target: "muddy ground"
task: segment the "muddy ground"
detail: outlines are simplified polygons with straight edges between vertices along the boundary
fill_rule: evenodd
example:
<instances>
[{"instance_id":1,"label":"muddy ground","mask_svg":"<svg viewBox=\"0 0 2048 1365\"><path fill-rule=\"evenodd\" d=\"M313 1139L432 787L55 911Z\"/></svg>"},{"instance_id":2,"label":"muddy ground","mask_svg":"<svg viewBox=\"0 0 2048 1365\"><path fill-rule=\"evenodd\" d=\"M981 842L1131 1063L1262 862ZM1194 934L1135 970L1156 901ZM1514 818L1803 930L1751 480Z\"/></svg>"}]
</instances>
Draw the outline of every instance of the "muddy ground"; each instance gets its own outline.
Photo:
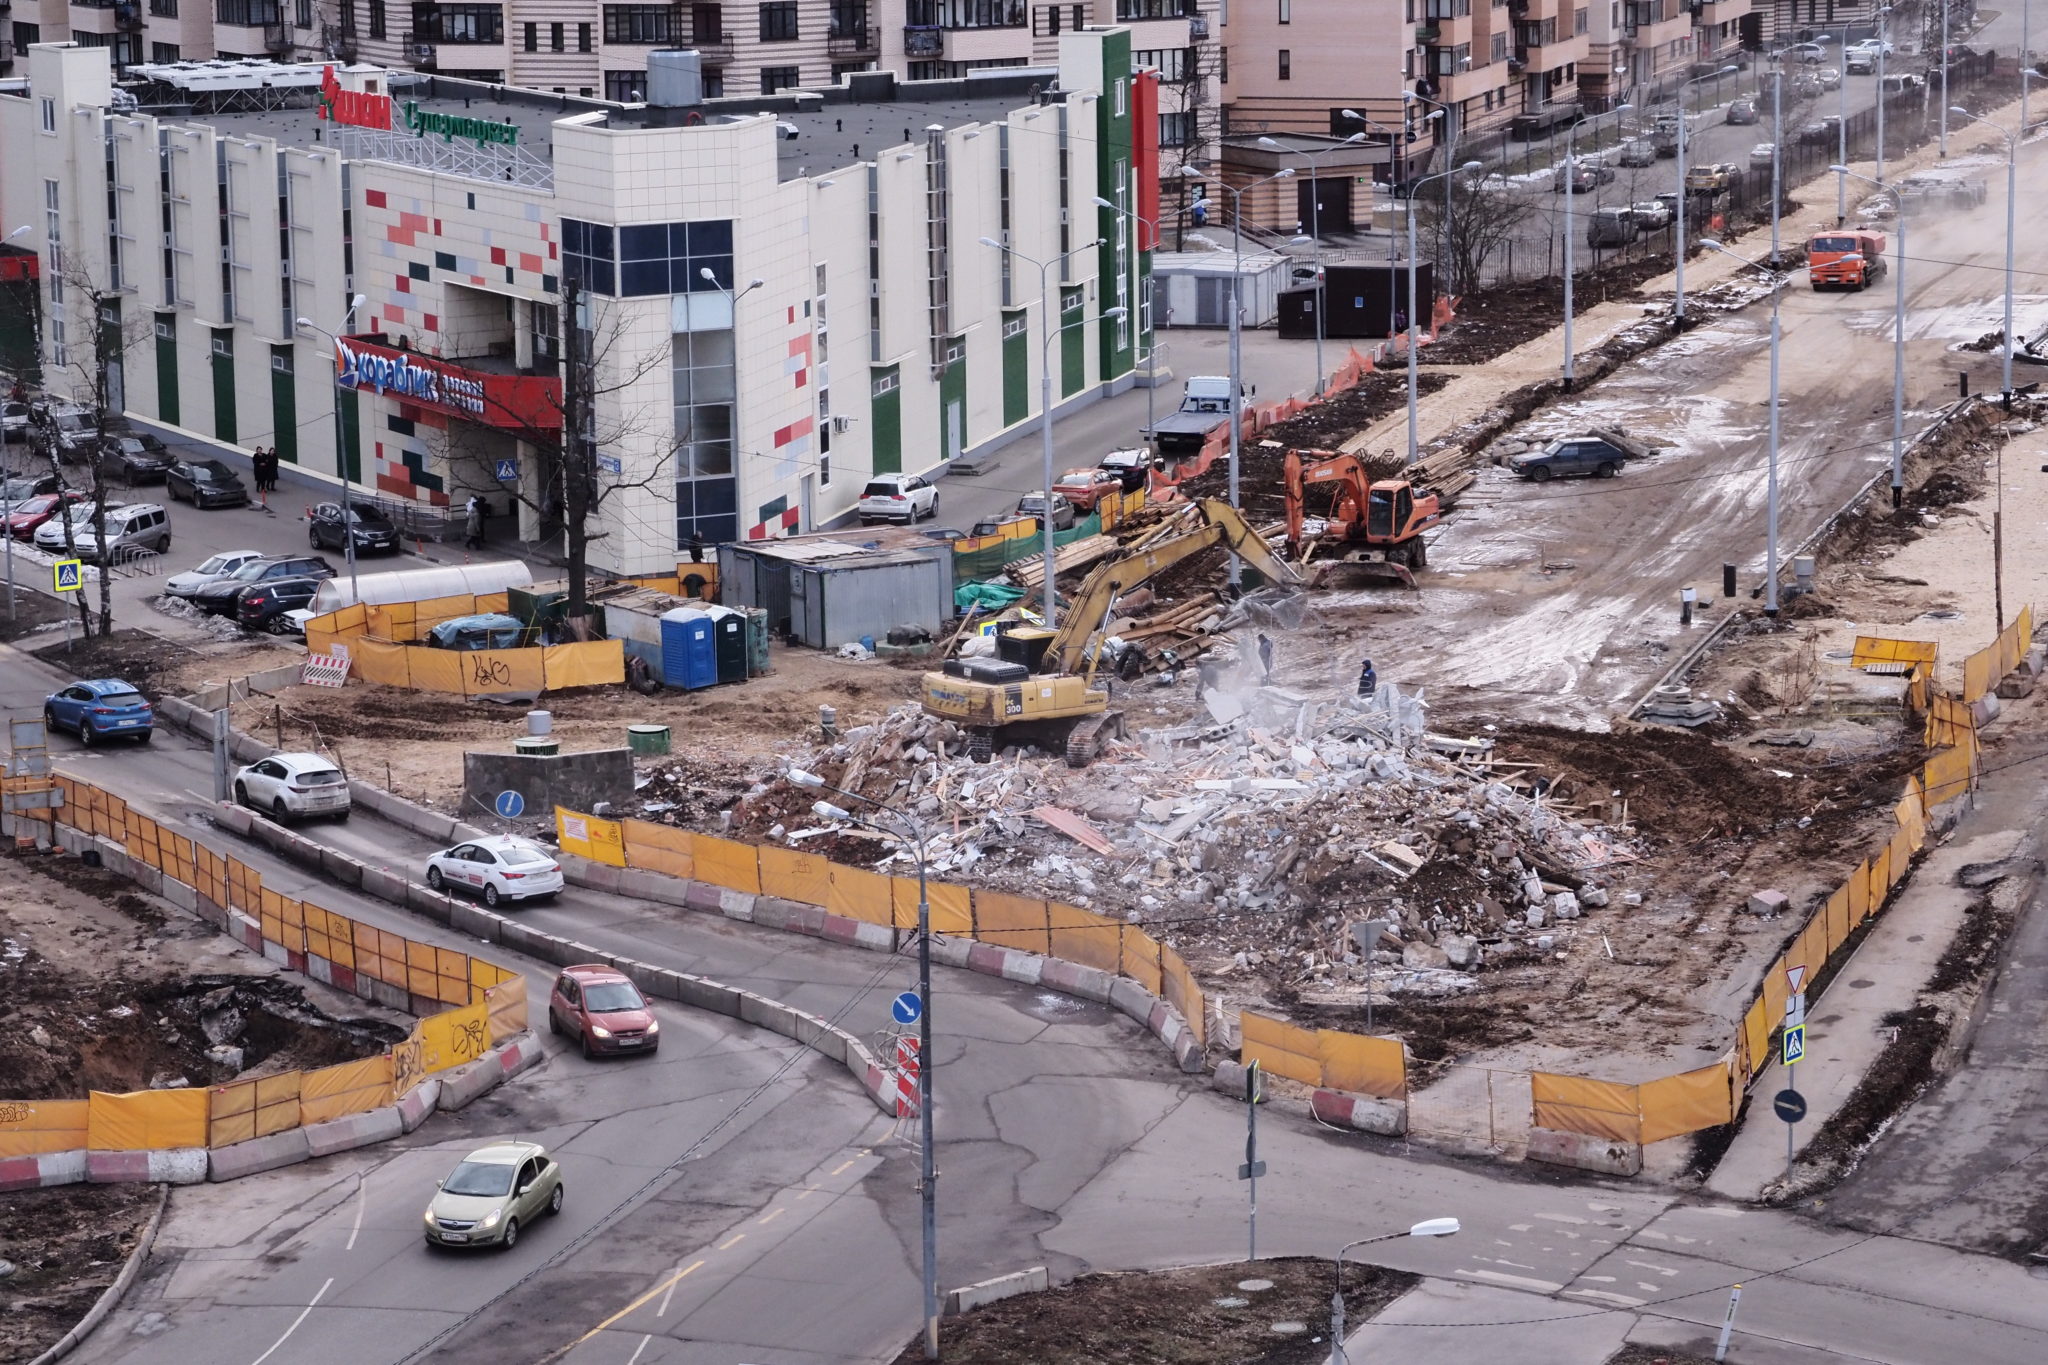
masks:
<instances>
[{"instance_id":1,"label":"muddy ground","mask_svg":"<svg viewBox=\"0 0 2048 1365\"><path fill-rule=\"evenodd\" d=\"M15 1271L0 1282L0 1299L8 1310L0 1314L0 1362L31 1361L77 1323L115 1279L158 1206L163 1192L150 1184L115 1185L79 1185L17 1191L0 1198L0 1260L11 1262Z\"/></svg>"},{"instance_id":2,"label":"muddy ground","mask_svg":"<svg viewBox=\"0 0 2048 1365\"><path fill-rule=\"evenodd\" d=\"M1330 1356L1328 1324L1336 1281L1330 1261L1293 1258L1158 1272L1089 1275L1043 1293L1023 1295L941 1322L942 1355L959 1365L1155 1365L1322 1365ZM1344 1272L1346 1320L1355 1329L1419 1281L1415 1275L1352 1262ZM924 1359L921 1340L907 1347L897 1362L904 1365Z\"/></svg>"}]
</instances>

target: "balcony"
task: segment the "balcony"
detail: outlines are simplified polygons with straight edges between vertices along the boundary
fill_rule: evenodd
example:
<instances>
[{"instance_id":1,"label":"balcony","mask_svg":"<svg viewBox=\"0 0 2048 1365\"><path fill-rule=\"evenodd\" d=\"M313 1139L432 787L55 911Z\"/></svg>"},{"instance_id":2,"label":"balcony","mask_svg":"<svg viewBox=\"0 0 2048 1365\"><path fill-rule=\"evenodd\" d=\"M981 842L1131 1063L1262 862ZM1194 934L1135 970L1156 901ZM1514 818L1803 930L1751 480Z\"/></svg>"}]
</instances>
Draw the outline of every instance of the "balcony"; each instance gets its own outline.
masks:
<instances>
[{"instance_id":1,"label":"balcony","mask_svg":"<svg viewBox=\"0 0 2048 1365\"><path fill-rule=\"evenodd\" d=\"M1700 26L1709 27L1736 21L1754 12L1752 0L1706 0L1695 13L1695 23Z\"/></svg>"},{"instance_id":2,"label":"balcony","mask_svg":"<svg viewBox=\"0 0 2048 1365\"><path fill-rule=\"evenodd\" d=\"M1189 18L1189 41L1207 41L1211 35L1208 18L1198 17Z\"/></svg>"},{"instance_id":3,"label":"balcony","mask_svg":"<svg viewBox=\"0 0 2048 1365\"><path fill-rule=\"evenodd\" d=\"M293 49L295 44L288 28L282 23L265 25L265 49L275 55L289 54Z\"/></svg>"},{"instance_id":4,"label":"balcony","mask_svg":"<svg viewBox=\"0 0 2048 1365\"><path fill-rule=\"evenodd\" d=\"M1557 70L1569 64L1585 62L1590 52L1590 38L1584 34L1565 37L1549 37L1542 41L1527 43L1516 48L1516 59L1525 71L1545 72Z\"/></svg>"},{"instance_id":5,"label":"balcony","mask_svg":"<svg viewBox=\"0 0 2048 1365\"><path fill-rule=\"evenodd\" d=\"M929 27L906 27L904 31L904 47L906 56L913 58L940 58L944 49L944 34L940 29Z\"/></svg>"},{"instance_id":6,"label":"balcony","mask_svg":"<svg viewBox=\"0 0 2048 1365\"><path fill-rule=\"evenodd\" d=\"M701 64L705 66L723 66L734 60L735 46L733 35L724 33L697 35L689 44L689 48L696 51L700 57Z\"/></svg>"},{"instance_id":7,"label":"balcony","mask_svg":"<svg viewBox=\"0 0 2048 1365\"><path fill-rule=\"evenodd\" d=\"M120 31L138 31L144 29L146 20L140 0L119 0L114 9L116 29Z\"/></svg>"},{"instance_id":8,"label":"balcony","mask_svg":"<svg viewBox=\"0 0 2048 1365\"><path fill-rule=\"evenodd\" d=\"M402 34L401 42L402 60L421 68L430 68L436 63L437 57L436 43L429 41L427 35L409 31Z\"/></svg>"},{"instance_id":9,"label":"balcony","mask_svg":"<svg viewBox=\"0 0 2048 1365\"><path fill-rule=\"evenodd\" d=\"M880 30L864 27L842 31L827 31L827 54L834 58L878 55L880 50Z\"/></svg>"}]
</instances>

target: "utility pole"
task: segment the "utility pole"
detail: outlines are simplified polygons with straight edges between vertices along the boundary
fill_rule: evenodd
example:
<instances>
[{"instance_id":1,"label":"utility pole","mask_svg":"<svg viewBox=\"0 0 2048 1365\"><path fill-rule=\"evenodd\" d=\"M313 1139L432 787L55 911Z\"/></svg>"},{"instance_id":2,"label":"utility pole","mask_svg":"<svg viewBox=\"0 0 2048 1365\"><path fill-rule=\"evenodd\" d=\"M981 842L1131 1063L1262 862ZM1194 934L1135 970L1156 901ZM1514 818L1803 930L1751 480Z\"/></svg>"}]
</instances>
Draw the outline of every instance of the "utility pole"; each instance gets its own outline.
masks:
<instances>
[{"instance_id":1,"label":"utility pole","mask_svg":"<svg viewBox=\"0 0 2048 1365\"><path fill-rule=\"evenodd\" d=\"M1239 1169L1239 1179L1249 1183L1248 1261L1256 1261L1257 1178L1266 1172L1266 1164L1257 1157L1256 1117L1258 1105L1261 1101L1261 1066L1255 1059L1245 1067L1245 1095L1247 1122L1246 1157Z\"/></svg>"}]
</instances>

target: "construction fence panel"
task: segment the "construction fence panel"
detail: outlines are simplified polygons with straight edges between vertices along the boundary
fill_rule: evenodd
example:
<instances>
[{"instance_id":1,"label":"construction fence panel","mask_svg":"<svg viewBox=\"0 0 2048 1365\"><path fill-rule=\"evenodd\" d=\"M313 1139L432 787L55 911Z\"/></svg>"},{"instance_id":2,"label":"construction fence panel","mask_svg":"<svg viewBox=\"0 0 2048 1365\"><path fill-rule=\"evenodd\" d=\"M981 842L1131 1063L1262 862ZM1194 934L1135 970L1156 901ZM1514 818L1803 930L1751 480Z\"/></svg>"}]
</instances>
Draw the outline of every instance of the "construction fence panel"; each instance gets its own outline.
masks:
<instances>
[{"instance_id":1,"label":"construction fence panel","mask_svg":"<svg viewBox=\"0 0 2048 1365\"><path fill-rule=\"evenodd\" d=\"M403 989L408 989L406 953L407 941L398 935L359 921L354 927L354 936L358 974Z\"/></svg>"},{"instance_id":2,"label":"construction fence panel","mask_svg":"<svg viewBox=\"0 0 2048 1365\"><path fill-rule=\"evenodd\" d=\"M759 884L763 894L809 905L820 906L828 904L833 865L822 856L791 849L762 845L757 850ZM886 913L878 921L886 924L890 920Z\"/></svg>"},{"instance_id":3,"label":"construction fence panel","mask_svg":"<svg viewBox=\"0 0 2048 1365\"><path fill-rule=\"evenodd\" d=\"M1400 1040L1331 1030L1319 1030L1317 1034L1321 1068L1321 1083L1331 1089L1396 1101L1405 1101L1407 1093L1404 1047Z\"/></svg>"},{"instance_id":4,"label":"construction fence panel","mask_svg":"<svg viewBox=\"0 0 2048 1365\"><path fill-rule=\"evenodd\" d=\"M256 1135L256 1084L254 1079L211 1088L209 1093L207 1147L223 1147L250 1140Z\"/></svg>"},{"instance_id":5,"label":"construction fence panel","mask_svg":"<svg viewBox=\"0 0 2048 1365\"><path fill-rule=\"evenodd\" d=\"M1742 1050L1745 1072L1755 1075L1770 1059L1772 1025L1765 1002L1760 997L1747 1009L1742 1022Z\"/></svg>"},{"instance_id":6,"label":"construction fence panel","mask_svg":"<svg viewBox=\"0 0 2048 1365\"><path fill-rule=\"evenodd\" d=\"M557 805L555 812L558 843L563 851L605 865L622 867L627 865L624 844L624 833L622 823L572 811Z\"/></svg>"},{"instance_id":7,"label":"construction fence panel","mask_svg":"<svg viewBox=\"0 0 2048 1365\"><path fill-rule=\"evenodd\" d=\"M622 836L627 865L685 880L692 879L695 874L693 835L688 831L644 821L629 819L622 822Z\"/></svg>"},{"instance_id":8,"label":"construction fence panel","mask_svg":"<svg viewBox=\"0 0 2048 1365\"><path fill-rule=\"evenodd\" d=\"M545 685L548 690L622 684L625 679L623 643L616 640L600 640L546 646L539 651Z\"/></svg>"},{"instance_id":9,"label":"construction fence panel","mask_svg":"<svg viewBox=\"0 0 2048 1365\"><path fill-rule=\"evenodd\" d=\"M416 1033L422 1045L420 1062L427 1075L447 1070L484 1057L489 1048L489 1021L487 1004L480 1002L429 1016L419 1022Z\"/></svg>"},{"instance_id":10,"label":"construction fence panel","mask_svg":"<svg viewBox=\"0 0 2048 1365\"><path fill-rule=\"evenodd\" d=\"M311 619L305 627L305 641L310 654L333 654L336 643L352 649L354 640L365 633L368 616L367 608L362 604L353 604L337 611Z\"/></svg>"},{"instance_id":11,"label":"construction fence panel","mask_svg":"<svg viewBox=\"0 0 2048 1365\"><path fill-rule=\"evenodd\" d=\"M198 892L217 906L225 907L228 900L227 874L228 860L210 848L194 842L196 880L193 884Z\"/></svg>"},{"instance_id":12,"label":"construction fence panel","mask_svg":"<svg viewBox=\"0 0 2048 1365\"><path fill-rule=\"evenodd\" d=\"M230 857L227 862L228 907L254 918L259 917L261 909L262 879L260 872L237 859Z\"/></svg>"},{"instance_id":13,"label":"construction fence panel","mask_svg":"<svg viewBox=\"0 0 2048 1365\"><path fill-rule=\"evenodd\" d=\"M1907 793L1896 806L1896 816L1900 831L1907 836L1909 851L1916 854L1925 846L1926 829L1923 802L1919 785L1916 780L1909 783Z\"/></svg>"},{"instance_id":14,"label":"construction fence panel","mask_svg":"<svg viewBox=\"0 0 2048 1365\"><path fill-rule=\"evenodd\" d=\"M974 893L975 937L997 946L1044 955L1051 955L1047 902L1003 893L983 890Z\"/></svg>"},{"instance_id":15,"label":"construction fence panel","mask_svg":"<svg viewBox=\"0 0 2048 1365\"><path fill-rule=\"evenodd\" d=\"M266 887L259 889L259 921L264 939L280 945L293 952L304 952L306 944L304 909L299 901L284 896Z\"/></svg>"},{"instance_id":16,"label":"construction fence panel","mask_svg":"<svg viewBox=\"0 0 2048 1365\"><path fill-rule=\"evenodd\" d=\"M1198 1043L1206 1045L1206 1031L1205 998L1181 956L1173 948L1162 945L1160 951L1160 963L1162 979L1162 998L1182 1015ZM976 897L977 909L981 903L981 897Z\"/></svg>"},{"instance_id":17,"label":"construction fence panel","mask_svg":"<svg viewBox=\"0 0 2048 1365\"><path fill-rule=\"evenodd\" d=\"M0 1159L82 1149L87 1146L89 1100L0 1100Z\"/></svg>"},{"instance_id":18,"label":"construction fence panel","mask_svg":"<svg viewBox=\"0 0 2048 1365\"><path fill-rule=\"evenodd\" d=\"M389 641L365 636L349 642L351 671L355 677L367 683L399 687L411 687L407 646Z\"/></svg>"},{"instance_id":19,"label":"construction fence panel","mask_svg":"<svg viewBox=\"0 0 2048 1365\"><path fill-rule=\"evenodd\" d=\"M93 1150L159 1150L208 1146L207 1122L209 1093L206 1089L184 1088L117 1094L93 1090L88 1099L87 1147Z\"/></svg>"},{"instance_id":20,"label":"construction fence panel","mask_svg":"<svg viewBox=\"0 0 2048 1365\"><path fill-rule=\"evenodd\" d=\"M392 1062L389 1053L381 1053L371 1057L301 1073L299 1091L299 1121L301 1125L317 1123L384 1106L392 1102Z\"/></svg>"},{"instance_id":21,"label":"construction fence panel","mask_svg":"<svg viewBox=\"0 0 2048 1365\"><path fill-rule=\"evenodd\" d=\"M1048 903L1048 915L1052 956L1114 974L1119 970L1121 923L1063 903Z\"/></svg>"},{"instance_id":22,"label":"construction fence panel","mask_svg":"<svg viewBox=\"0 0 2048 1365\"><path fill-rule=\"evenodd\" d=\"M868 922L887 925L893 922L894 900L890 878L882 874L830 862L827 907L830 913Z\"/></svg>"},{"instance_id":23,"label":"construction fence panel","mask_svg":"<svg viewBox=\"0 0 2048 1365\"><path fill-rule=\"evenodd\" d=\"M161 870L163 859L161 845L163 833L157 822L131 811L126 834L126 847L131 858L149 867Z\"/></svg>"},{"instance_id":24,"label":"construction fence panel","mask_svg":"<svg viewBox=\"0 0 2048 1365\"><path fill-rule=\"evenodd\" d=\"M1972 787L1973 754L1971 745L1959 746L1932 754L1923 766L1922 771L1926 805L1931 809L1967 793Z\"/></svg>"},{"instance_id":25,"label":"construction fence panel","mask_svg":"<svg viewBox=\"0 0 2048 1365\"><path fill-rule=\"evenodd\" d=\"M1935 642L1898 640L1881 637L1857 636L1852 647L1851 667L1861 668L1874 663L1934 664L1938 657L1938 646Z\"/></svg>"},{"instance_id":26,"label":"construction fence panel","mask_svg":"<svg viewBox=\"0 0 2048 1365\"><path fill-rule=\"evenodd\" d=\"M964 886L927 880L925 884L928 915L933 932L956 937L973 937L973 923L970 890ZM918 878L897 876L892 879L894 903L894 925L900 928L915 928L919 888Z\"/></svg>"},{"instance_id":27,"label":"construction fence panel","mask_svg":"<svg viewBox=\"0 0 2048 1365\"><path fill-rule=\"evenodd\" d=\"M300 1121L300 1101L302 1072L294 1070L257 1079L253 1083L255 1090L255 1130L258 1137L297 1127Z\"/></svg>"},{"instance_id":28,"label":"construction fence panel","mask_svg":"<svg viewBox=\"0 0 2048 1365\"><path fill-rule=\"evenodd\" d=\"M537 693L552 685L546 681L541 648L513 648L459 653L461 691L468 696L521 692Z\"/></svg>"},{"instance_id":29,"label":"construction fence panel","mask_svg":"<svg viewBox=\"0 0 2048 1365\"><path fill-rule=\"evenodd\" d=\"M1240 1056L1247 1065L1255 1061L1268 1072L1313 1086L1322 1085L1321 1046L1316 1032L1290 1023L1245 1010L1240 1013L1242 1040Z\"/></svg>"},{"instance_id":30,"label":"construction fence panel","mask_svg":"<svg viewBox=\"0 0 2048 1365\"><path fill-rule=\"evenodd\" d=\"M1775 1028L1778 1021L1782 1019L1789 990L1789 985L1785 973L1788 958L1781 956L1771 963L1765 970L1760 993L1766 1008L1766 1014L1770 1027Z\"/></svg>"},{"instance_id":31,"label":"construction fence panel","mask_svg":"<svg viewBox=\"0 0 2048 1365\"><path fill-rule=\"evenodd\" d=\"M405 1098L426 1076L422 1023L416 1022L409 1038L392 1046L389 1052L392 1070L392 1093L394 1100Z\"/></svg>"},{"instance_id":32,"label":"construction fence panel","mask_svg":"<svg viewBox=\"0 0 2048 1365\"><path fill-rule=\"evenodd\" d=\"M1910 871L1914 848L1908 831L1902 829L1895 832L1887 849L1890 882L1895 887Z\"/></svg>"},{"instance_id":33,"label":"construction fence panel","mask_svg":"<svg viewBox=\"0 0 2048 1365\"><path fill-rule=\"evenodd\" d=\"M1732 1054L1706 1067L1644 1083L1637 1088L1641 1115L1640 1141L1644 1144L1729 1123L1734 1119L1741 1088Z\"/></svg>"},{"instance_id":34,"label":"construction fence panel","mask_svg":"<svg viewBox=\"0 0 2048 1365\"><path fill-rule=\"evenodd\" d=\"M1541 1127L1633 1143L1641 1143L1643 1126L1637 1086L1540 1072L1532 1072L1531 1085L1534 1124Z\"/></svg>"},{"instance_id":35,"label":"construction fence panel","mask_svg":"<svg viewBox=\"0 0 2048 1365\"><path fill-rule=\"evenodd\" d=\"M482 1003L486 1009L488 1041L494 1046L525 1030L528 1024L528 1007L527 984L524 977L513 975L485 989Z\"/></svg>"},{"instance_id":36,"label":"construction fence panel","mask_svg":"<svg viewBox=\"0 0 2048 1365\"><path fill-rule=\"evenodd\" d=\"M469 670L467 662L471 655L454 651L407 645L402 647L407 680L404 685L412 689L462 695L468 691L465 685ZM509 683L503 690L511 690Z\"/></svg>"},{"instance_id":37,"label":"construction fence panel","mask_svg":"<svg viewBox=\"0 0 2048 1365\"><path fill-rule=\"evenodd\" d=\"M693 840L696 880L750 894L761 894L758 856L754 846L735 841L699 834Z\"/></svg>"},{"instance_id":38,"label":"construction fence panel","mask_svg":"<svg viewBox=\"0 0 2048 1365\"><path fill-rule=\"evenodd\" d=\"M346 917L311 904L306 904L306 951L336 965L354 970L356 966L354 939L355 922Z\"/></svg>"},{"instance_id":39,"label":"construction fence panel","mask_svg":"<svg viewBox=\"0 0 2048 1365\"><path fill-rule=\"evenodd\" d=\"M1138 928L1126 926L1122 938L1119 974L1132 978L1153 995L1163 997L1163 974L1161 964L1161 947L1158 941Z\"/></svg>"},{"instance_id":40,"label":"construction fence panel","mask_svg":"<svg viewBox=\"0 0 2048 1365\"><path fill-rule=\"evenodd\" d=\"M1975 721L1971 708L1961 700L1945 693L1937 692L1930 699L1923 735L1924 741L1928 747L1937 749L1955 747L1974 731Z\"/></svg>"},{"instance_id":41,"label":"construction fence panel","mask_svg":"<svg viewBox=\"0 0 2048 1365\"><path fill-rule=\"evenodd\" d=\"M1805 966L1808 981L1817 976L1829 957L1832 946L1828 941L1828 925L1825 913L1813 916L1785 954L1786 966Z\"/></svg>"},{"instance_id":42,"label":"construction fence panel","mask_svg":"<svg viewBox=\"0 0 2048 1365\"><path fill-rule=\"evenodd\" d=\"M1836 947L1845 942L1857 923L1850 913L1850 895L1849 888L1845 885L1837 888L1827 901L1822 913L1828 927L1827 933L1830 944Z\"/></svg>"}]
</instances>

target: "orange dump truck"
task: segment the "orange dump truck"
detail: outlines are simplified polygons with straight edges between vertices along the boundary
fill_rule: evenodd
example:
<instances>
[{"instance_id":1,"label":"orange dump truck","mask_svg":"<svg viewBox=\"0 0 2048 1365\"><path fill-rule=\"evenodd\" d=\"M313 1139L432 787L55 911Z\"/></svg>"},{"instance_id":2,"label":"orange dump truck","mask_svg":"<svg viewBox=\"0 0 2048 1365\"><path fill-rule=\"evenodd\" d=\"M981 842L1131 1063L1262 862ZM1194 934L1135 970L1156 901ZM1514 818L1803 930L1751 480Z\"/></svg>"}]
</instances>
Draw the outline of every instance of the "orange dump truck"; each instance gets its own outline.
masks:
<instances>
[{"instance_id":1,"label":"orange dump truck","mask_svg":"<svg viewBox=\"0 0 2048 1365\"><path fill-rule=\"evenodd\" d=\"M1816 291L1829 288L1861 290L1883 276L1888 268L1884 256L1886 244L1883 234L1864 230L1836 230L1815 234L1806 245L1811 286Z\"/></svg>"}]
</instances>

